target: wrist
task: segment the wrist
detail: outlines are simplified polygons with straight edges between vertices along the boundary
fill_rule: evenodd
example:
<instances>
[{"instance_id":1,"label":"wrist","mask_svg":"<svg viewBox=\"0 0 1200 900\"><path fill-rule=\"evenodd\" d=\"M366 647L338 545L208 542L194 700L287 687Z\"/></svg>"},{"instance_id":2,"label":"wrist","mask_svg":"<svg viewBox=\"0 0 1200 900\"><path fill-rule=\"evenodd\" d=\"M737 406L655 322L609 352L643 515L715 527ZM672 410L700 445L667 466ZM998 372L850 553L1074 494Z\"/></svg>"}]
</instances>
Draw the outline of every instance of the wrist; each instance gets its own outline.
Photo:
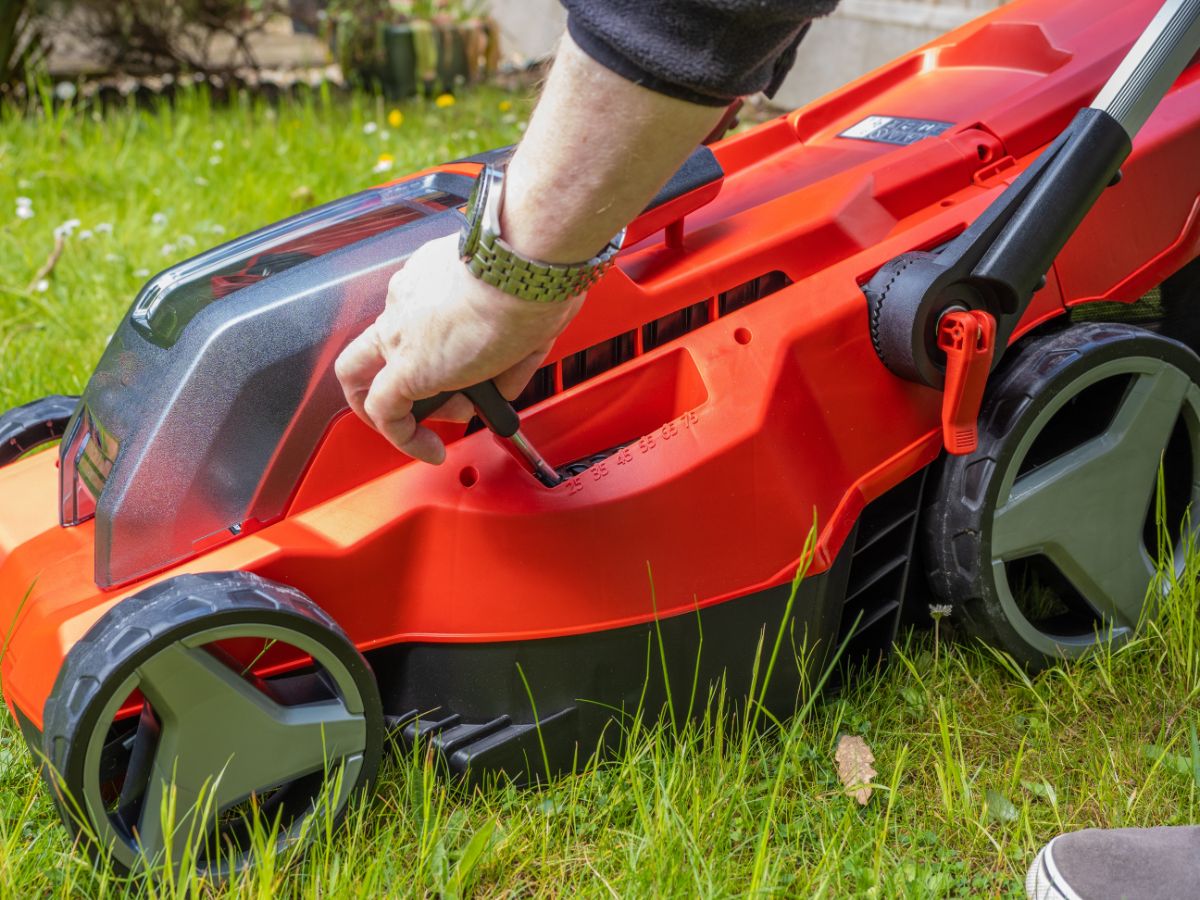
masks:
<instances>
[{"instance_id":1,"label":"wrist","mask_svg":"<svg viewBox=\"0 0 1200 900\"><path fill-rule=\"evenodd\" d=\"M472 275L481 281L525 301L543 304L559 304L583 293L611 266L619 247L621 235L605 243L600 251L573 262L554 262L521 252L508 240L501 223L507 190L507 175L502 167L487 165L478 175L466 209L466 218L460 236L459 254Z\"/></svg>"},{"instance_id":2,"label":"wrist","mask_svg":"<svg viewBox=\"0 0 1200 900\"><path fill-rule=\"evenodd\" d=\"M506 241L514 250L528 257L556 264L574 264L594 257L626 223L610 224L605 216L583 216L574 210L602 206L592 198L581 200L579 194L583 189L580 185L566 186L556 184L553 177L538 176L537 167L523 164L525 158L519 151L507 170L504 203L501 210L501 229ZM567 190L575 194L575 201L565 212L557 201Z\"/></svg>"}]
</instances>

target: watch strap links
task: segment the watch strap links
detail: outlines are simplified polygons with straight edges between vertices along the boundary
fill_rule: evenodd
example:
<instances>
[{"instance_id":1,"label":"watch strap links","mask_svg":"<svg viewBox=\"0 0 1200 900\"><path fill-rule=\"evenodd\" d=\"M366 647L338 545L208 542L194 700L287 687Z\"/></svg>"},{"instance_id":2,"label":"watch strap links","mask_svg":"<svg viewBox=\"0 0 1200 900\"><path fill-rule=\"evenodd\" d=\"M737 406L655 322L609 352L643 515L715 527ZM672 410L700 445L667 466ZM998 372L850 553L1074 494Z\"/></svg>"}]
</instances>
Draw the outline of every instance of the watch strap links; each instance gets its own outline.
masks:
<instances>
[{"instance_id":1,"label":"watch strap links","mask_svg":"<svg viewBox=\"0 0 1200 900\"><path fill-rule=\"evenodd\" d=\"M568 300L588 290L612 266L624 232L607 245L596 257L578 264L556 264L540 262L526 258L510 248L498 235L485 231L481 236L474 252L467 261L467 268L480 280L517 297L534 302L556 302Z\"/></svg>"}]
</instances>

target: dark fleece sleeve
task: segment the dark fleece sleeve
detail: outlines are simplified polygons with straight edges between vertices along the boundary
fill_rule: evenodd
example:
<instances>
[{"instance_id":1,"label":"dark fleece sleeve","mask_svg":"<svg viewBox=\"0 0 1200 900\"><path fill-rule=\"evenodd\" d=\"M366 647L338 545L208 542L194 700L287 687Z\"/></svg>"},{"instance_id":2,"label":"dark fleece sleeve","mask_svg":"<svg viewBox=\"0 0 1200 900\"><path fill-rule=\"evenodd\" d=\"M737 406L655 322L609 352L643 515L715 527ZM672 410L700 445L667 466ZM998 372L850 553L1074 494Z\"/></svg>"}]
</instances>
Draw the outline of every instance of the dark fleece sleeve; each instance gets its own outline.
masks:
<instances>
[{"instance_id":1,"label":"dark fleece sleeve","mask_svg":"<svg viewBox=\"0 0 1200 900\"><path fill-rule=\"evenodd\" d=\"M560 0L569 12L568 29L575 42L593 59L622 76L649 89L691 102L715 106L728 104L736 98L761 91L773 93L794 61L797 46L812 18L831 12L839 0Z\"/></svg>"}]
</instances>

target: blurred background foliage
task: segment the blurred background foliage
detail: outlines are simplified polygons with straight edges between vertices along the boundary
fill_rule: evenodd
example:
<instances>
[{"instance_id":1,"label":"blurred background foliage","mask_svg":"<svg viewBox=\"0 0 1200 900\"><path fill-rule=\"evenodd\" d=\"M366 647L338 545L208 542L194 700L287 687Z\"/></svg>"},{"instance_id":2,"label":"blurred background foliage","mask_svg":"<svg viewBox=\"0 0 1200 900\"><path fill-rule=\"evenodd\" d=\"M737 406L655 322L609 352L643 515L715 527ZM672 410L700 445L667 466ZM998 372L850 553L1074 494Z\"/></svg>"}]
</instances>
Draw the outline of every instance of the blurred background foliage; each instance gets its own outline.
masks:
<instances>
[{"instance_id":1,"label":"blurred background foliage","mask_svg":"<svg viewBox=\"0 0 1200 900\"><path fill-rule=\"evenodd\" d=\"M486 13L487 0L121 0L0 0L0 92L9 101L26 102L37 96L36 83L48 79L87 90L112 79L187 79L242 82L253 87L264 80L279 82L278 72L321 69L319 75L303 74L309 84L330 79L339 85L361 85L399 97L452 91L496 72L499 40ZM60 91L74 97L70 87Z\"/></svg>"},{"instance_id":2,"label":"blurred background foliage","mask_svg":"<svg viewBox=\"0 0 1200 900\"><path fill-rule=\"evenodd\" d=\"M32 0L0 0L0 90L6 94L14 85L22 82L44 59L48 48Z\"/></svg>"}]
</instances>

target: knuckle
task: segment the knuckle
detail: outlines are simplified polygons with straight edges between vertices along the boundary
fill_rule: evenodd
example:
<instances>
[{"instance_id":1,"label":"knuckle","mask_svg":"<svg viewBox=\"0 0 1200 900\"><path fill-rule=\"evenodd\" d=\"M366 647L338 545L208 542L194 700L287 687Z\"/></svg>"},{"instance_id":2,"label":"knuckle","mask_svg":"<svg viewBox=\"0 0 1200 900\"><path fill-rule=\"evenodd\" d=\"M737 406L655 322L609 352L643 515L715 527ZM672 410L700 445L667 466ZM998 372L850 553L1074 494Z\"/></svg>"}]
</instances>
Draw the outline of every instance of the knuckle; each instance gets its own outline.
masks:
<instances>
[{"instance_id":1,"label":"knuckle","mask_svg":"<svg viewBox=\"0 0 1200 900\"><path fill-rule=\"evenodd\" d=\"M372 391L367 394L363 404L364 413L378 426L386 425L390 419L390 412L389 405L385 398L381 397L377 391Z\"/></svg>"},{"instance_id":2,"label":"knuckle","mask_svg":"<svg viewBox=\"0 0 1200 900\"><path fill-rule=\"evenodd\" d=\"M372 334L372 339L375 350L381 357L388 359L399 350L403 334L402 330L392 321L393 317L386 312L377 322Z\"/></svg>"},{"instance_id":3,"label":"knuckle","mask_svg":"<svg viewBox=\"0 0 1200 900\"><path fill-rule=\"evenodd\" d=\"M399 448L403 449L411 443L416 435L417 425L414 418L410 415L393 421L386 426L385 433L389 440Z\"/></svg>"}]
</instances>

